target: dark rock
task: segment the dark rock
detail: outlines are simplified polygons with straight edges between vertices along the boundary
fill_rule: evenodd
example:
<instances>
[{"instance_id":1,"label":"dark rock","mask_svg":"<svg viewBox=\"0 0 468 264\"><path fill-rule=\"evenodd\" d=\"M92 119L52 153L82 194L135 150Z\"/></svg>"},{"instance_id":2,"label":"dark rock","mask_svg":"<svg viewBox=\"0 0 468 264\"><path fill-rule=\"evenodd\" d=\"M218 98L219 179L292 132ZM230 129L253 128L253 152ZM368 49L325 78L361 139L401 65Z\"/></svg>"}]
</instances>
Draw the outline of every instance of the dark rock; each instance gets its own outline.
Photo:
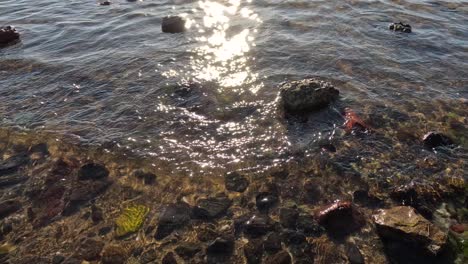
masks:
<instances>
[{"instance_id":1,"label":"dark rock","mask_svg":"<svg viewBox=\"0 0 468 264\"><path fill-rule=\"evenodd\" d=\"M158 250L157 250L153 248L148 250L144 252L143 252L139 259L141 264L154 263L155 263L158 256Z\"/></svg>"},{"instance_id":2,"label":"dark rock","mask_svg":"<svg viewBox=\"0 0 468 264\"><path fill-rule=\"evenodd\" d=\"M169 33L180 33L185 31L185 21L182 17L178 16L167 16L169 17L164 17L162 21L162 32Z\"/></svg>"},{"instance_id":3,"label":"dark rock","mask_svg":"<svg viewBox=\"0 0 468 264\"><path fill-rule=\"evenodd\" d=\"M99 236L103 236L106 235L112 231L112 227L110 226L107 226L103 227L98 230L98 234Z\"/></svg>"},{"instance_id":4,"label":"dark rock","mask_svg":"<svg viewBox=\"0 0 468 264\"><path fill-rule=\"evenodd\" d=\"M250 219L245 222L244 227L244 233L253 237L263 236L264 235L270 231L274 229L274 222L266 215L258 214L254 214Z\"/></svg>"},{"instance_id":5,"label":"dark rock","mask_svg":"<svg viewBox=\"0 0 468 264\"><path fill-rule=\"evenodd\" d=\"M176 204L171 204L165 207L162 211L159 217L159 222L155 237L158 240L162 239L170 234L175 230L183 226L189 222L191 209L189 205L184 203L174 203Z\"/></svg>"},{"instance_id":6,"label":"dark rock","mask_svg":"<svg viewBox=\"0 0 468 264\"><path fill-rule=\"evenodd\" d=\"M94 181L90 183L78 183L73 187L68 196L68 202L65 207L62 213L65 216L69 216L77 212L80 206L89 201L93 199L104 192L112 183L106 179L100 181Z\"/></svg>"},{"instance_id":7,"label":"dark rock","mask_svg":"<svg viewBox=\"0 0 468 264\"><path fill-rule=\"evenodd\" d=\"M268 256L265 260L265 263L272 264L289 264L292 262L291 257L288 252L284 251L281 251L273 255Z\"/></svg>"},{"instance_id":8,"label":"dark rock","mask_svg":"<svg viewBox=\"0 0 468 264\"><path fill-rule=\"evenodd\" d=\"M193 210L193 214L196 218L205 219L213 219L221 216L226 213L232 202L229 198L225 197L213 197L209 198L203 199L198 200L196 205Z\"/></svg>"},{"instance_id":9,"label":"dark rock","mask_svg":"<svg viewBox=\"0 0 468 264\"><path fill-rule=\"evenodd\" d=\"M346 249L346 253L348 260L350 264L363 264L365 263L364 258L361 253L358 247L354 244L349 244L351 245L347 245Z\"/></svg>"},{"instance_id":10,"label":"dark rock","mask_svg":"<svg viewBox=\"0 0 468 264\"><path fill-rule=\"evenodd\" d=\"M408 24L404 24L401 22L397 23L393 23L389 25L389 29L394 31L398 31L407 33L411 33L412 31L412 29L410 25Z\"/></svg>"},{"instance_id":11,"label":"dark rock","mask_svg":"<svg viewBox=\"0 0 468 264\"><path fill-rule=\"evenodd\" d=\"M79 249L78 247L77 257L80 257L88 261L97 260L100 256L101 251L104 246L104 242L95 239L89 238L88 238L83 241L80 244Z\"/></svg>"},{"instance_id":12,"label":"dark rock","mask_svg":"<svg viewBox=\"0 0 468 264\"><path fill-rule=\"evenodd\" d=\"M213 226L204 226L206 227L202 227L197 230L197 238L199 241L206 242L210 241L215 239L218 235L215 229L217 227Z\"/></svg>"},{"instance_id":13,"label":"dark rock","mask_svg":"<svg viewBox=\"0 0 468 264\"><path fill-rule=\"evenodd\" d=\"M244 192L247 188L249 184L249 181L243 176L236 172L232 172L225 175L225 187L228 191L237 192Z\"/></svg>"},{"instance_id":14,"label":"dark rock","mask_svg":"<svg viewBox=\"0 0 468 264\"><path fill-rule=\"evenodd\" d=\"M91 218L94 223L97 223L102 221L103 220L104 220L102 209L93 204L91 207Z\"/></svg>"},{"instance_id":15,"label":"dark rock","mask_svg":"<svg viewBox=\"0 0 468 264\"><path fill-rule=\"evenodd\" d=\"M28 153L41 153L45 155L47 155L49 154L48 147L46 143L38 143L40 144L36 144L30 147L28 151L30 152Z\"/></svg>"},{"instance_id":16,"label":"dark rock","mask_svg":"<svg viewBox=\"0 0 468 264\"><path fill-rule=\"evenodd\" d=\"M4 239L4 236L11 232L13 230L13 226L11 222L0 222L0 241Z\"/></svg>"},{"instance_id":17,"label":"dark rock","mask_svg":"<svg viewBox=\"0 0 468 264\"><path fill-rule=\"evenodd\" d=\"M66 258L62 255L55 255L52 259L52 264L58 264L62 263L65 259Z\"/></svg>"},{"instance_id":18,"label":"dark rock","mask_svg":"<svg viewBox=\"0 0 468 264\"><path fill-rule=\"evenodd\" d=\"M277 195L269 192L260 192L256 197L256 205L259 211L267 211L278 204L279 199Z\"/></svg>"},{"instance_id":19,"label":"dark rock","mask_svg":"<svg viewBox=\"0 0 468 264\"><path fill-rule=\"evenodd\" d=\"M166 254L163 258L161 263L164 264L177 264L177 262L175 258L174 253L170 252Z\"/></svg>"},{"instance_id":20,"label":"dark rock","mask_svg":"<svg viewBox=\"0 0 468 264\"><path fill-rule=\"evenodd\" d=\"M320 225L324 226L328 234L335 237L342 237L347 235L361 228L365 224L364 220L362 216L352 204L351 202L337 200L333 204L328 205L318 212L316 216L317 220Z\"/></svg>"},{"instance_id":21,"label":"dark rock","mask_svg":"<svg viewBox=\"0 0 468 264\"><path fill-rule=\"evenodd\" d=\"M428 148L436 148L434 147L453 145L453 141L448 137L440 133L436 132L428 132L428 133L424 135L422 141L423 141L423 145Z\"/></svg>"},{"instance_id":22,"label":"dark rock","mask_svg":"<svg viewBox=\"0 0 468 264\"><path fill-rule=\"evenodd\" d=\"M22 207L20 202L16 200L6 200L8 201L4 201L0 202L0 219L2 219L10 215L11 214L16 212L22 208L20 207Z\"/></svg>"},{"instance_id":23,"label":"dark rock","mask_svg":"<svg viewBox=\"0 0 468 264\"><path fill-rule=\"evenodd\" d=\"M151 185L155 184L156 180L156 175L152 173L141 171L143 170L137 170L133 172L133 176L137 178L138 179L142 180L145 185Z\"/></svg>"},{"instance_id":24,"label":"dark rock","mask_svg":"<svg viewBox=\"0 0 468 264\"><path fill-rule=\"evenodd\" d=\"M418 204L418 194L416 190L415 185L412 183L404 185L398 186L392 189L390 193L390 197L394 200L402 205L410 205L412 206Z\"/></svg>"},{"instance_id":25,"label":"dark rock","mask_svg":"<svg viewBox=\"0 0 468 264\"><path fill-rule=\"evenodd\" d=\"M3 45L11 43L20 39L20 35L16 30L16 29L10 26L8 26L0 28L0 45Z\"/></svg>"},{"instance_id":26,"label":"dark rock","mask_svg":"<svg viewBox=\"0 0 468 264\"><path fill-rule=\"evenodd\" d=\"M112 3L109 1L101 1L100 4L102 6L108 6Z\"/></svg>"},{"instance_id":27,"label":"dark rock","mask_svg":"<svg viewBox=\"0 0 468 264\"><path fill-rule=\"evenodd\" d=\"M279 219L280 223L283 227L290 228L294 228L296 227L296 223L299 216L299 212L296 209L292 208L280 208L279 211Z\"/></svg>"},{"instance_id":28,"label":"dark rock","mask_svg":"<svg viewBox=\"0 0 468 264\"><path fill-rule=\"evenodd\" d=\"M339 91L333 87L333 84L315 79L306 79L299 81L295 81L284 84L280 89L280 94L283 105L286 110L292 112L298 112L310 110L316 110L324 107L333 101L337 99L339 95Z\"/></svg>"},{"instance_id":29,"label":"dark rock","mask_svg":"<svg viewBox=\"0 0 468 264\"><path fill-rule=\"evenodd\" d=\"M329 143L327 144L322 144L320 145L320 149L325 152L330 152L332 153L336 152L336 148L333 144Z\"/></svg>"},{"instance_id":30,"label":"dark rock","mask_svg":"<svg viewBox=\"0 0 468 264\"><path fill-rule=\"evenodd\" d=\"M304 191L303 198L304 202L309 204L313 204L319 201L321 196L322 196L322 190L320 186L320 185L316 179L310 179L312 180L307 180L304 184Z\"/></svg>"},{"instance_id":31,"label":"dark rock","mask_svg":"<svg viewBox=\"0 0 468 264\"><path fill-rule=\"evenodd\" d=\"M271 233L266 237L264 242L263 245L264 250L270 253L275 253L282 249L281 243L281 239L278 233L272 232L274 233Z\"/></svg>"},{"instance_id":32,"label":"dark rock","mask_svg":"<svg viewBox=\"0 0 468 264\"><path fill-rule=\"evenodd\" d=\"M219 237L215 239L215 240L208 244L207 249L207 254L216 255L231 255L234 249L234 238L232 237Z\"/></svg>"},{"instance_id":33,"label":"dark rock","mask_svg":"<svg viewBox=\"0 0 468 264\"><path fill-rule=\"evenodd\" d=\"M368 191L364 190L358 190L353 193L353 202L358 204L370 207L377 207L381 205L382 205L383 201L375 196L369 195Z\"/></svg>"},{"instance_id":34,"label":"dark rock","mask_svg":"<svg viewBox=\"0 0 468 264\"><path fill-rule=\"evenodd\" d=\"M297 245L306 242L306 238L304 234L301 232L294 230L287 229L282 231L281 236L286 245Z\"/></svg>"},{"instance_id":35,"label":"dark rock","mask_svg":"<svg viewBox=\"0 0 468 264\"><path fill-rule=\"evenodd\" d=\"M58 185L53 185L44 190L43 192L39 193L37 197L31 197L33 208L30 210L28 210L28 214L33 221L32 225L37 228L37 227L41 227L46 225L53 221L55 217L59 215L63 211L65 203L63 199L64 194L66 190L65 187Z\"/></svg>"},{"instance_id":36,"label":"dark rock","mask_svg":"<svg viewBox=\"0 0 468 264\"><path fill-rule=\"evenodd\" d=\"M13 175L4 176L0 177L0 188L14 185L27 181L29 178L26 176L21 175L17 174L11 174Z\"/></svg>"},{"instance_id":37,"label":"dark rock","mask_svg":"<svg viewBox=\"0 0 468 264\"><path fill-rule=\"evenodd\" d=\"M124 264L127 260L128 259L127 252L125 249L120 246L116 245L110 245L105 247L103 251L101 260L102 264Z\"/></svg>"},{"instance_id":38,"label":"dark rock","mask_svg":"<svg viewBox=\"0 0 468 264\"><path fill-rule=\"evenodd\" d=\"M248 264L260 264L262 260L263 254L263 249L262 240L260 239L251 239L245 246L244 244L243 250Z\"/></svg>"},{"instance_id":39,"label":"dark rock","mask_svg":"<svg viewBox=\"0 0 468 264\"><path fill-rule=\"evenodd\" d=\"M0 162L0 176L13 173L17 171L22 166L26 165L29 161L29 157L26 155L21 154L23 155L19 155L13 156L5 160L1 161Z\"/></svg>"},{"instance_id":40,"label":"dark rock","mask_svg":"<svg viewBox=\"0 0 468 264\"><path fill-rule=\"evenodd\" d=\"M201 251L201 247L196 243L185 242L175 248L175 250L173 251L177 252L175 253L184 259L189 259L193 257L196 254Z\"/></svg>"},{"instance_id":41,"label":"dark rock","mask_svg":"<svg viewBox=\"0 0 468 264\"><path fill-rule=\"evenodd\" d=\"M78 172L78 179L81 180L95 180L102 179L108 177L109 173L109 171L102 165L93 163L90 163L83 165Z\"/></svg>"}]
</instances>

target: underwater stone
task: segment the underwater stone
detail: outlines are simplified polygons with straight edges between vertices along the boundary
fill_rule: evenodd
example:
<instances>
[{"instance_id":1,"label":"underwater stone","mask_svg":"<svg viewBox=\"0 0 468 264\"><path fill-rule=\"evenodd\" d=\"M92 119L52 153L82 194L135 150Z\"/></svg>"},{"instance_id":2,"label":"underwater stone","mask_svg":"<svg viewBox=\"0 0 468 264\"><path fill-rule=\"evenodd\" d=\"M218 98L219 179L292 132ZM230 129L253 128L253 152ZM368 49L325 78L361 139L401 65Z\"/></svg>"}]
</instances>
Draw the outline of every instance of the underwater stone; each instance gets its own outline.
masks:
<instances>
[{"instance_id":1,"label":"underwater stone","mask_svg":"<svg viewBox=\"0 0 468 264\"><path fill-rule=\"evenodd\" d=\"M265 260L265 263L272 264L289 264L292 262L291 257L288 252L283 250L273 255L268 256Z\"/></svg>"},{"instance_id":2,"label":"underwater stone","mask_svg":"<svg viewBox=\"0 0 468 264\"><path fill-rule=\"evenodd\" d=\"M351 202L338 200L333 203L326 206L322 209L316 214L317 220L320 225L324 226L328 234L332 236L339 237L345 236L361 228L364 224L364 220L362 216L352 204Z\"/></svg>"},{"instance_id":3,"label":"underwater stone","mask_svg":"<svg viewBox=\"0 0 468 264\"><path fill-rule=\"evenodd\" d=\"M58 264L62 263L65 259L66 258L62 255L54 255L54 257L52 259L52 264Z\"/></svg>"},{"instance_id":4,"label":"underwater stone","mask_svg":"<svg viewBox=\"0 0 468 264\"><path fill-rule=\"evenodd\" d=\"M85 260L90 261L98 259L102 250L104 246L104 242L95 239L89 238L88 238L81 242L81 243L79 247L77 255Z\"/></svg>"},{"instance_id":5,"label":"underwater stone","mask_svg":"<svg viewBox=\"0 0 468 264\"><path fill-rule=\"evenodd\" d=\"M110 245L105 247L103 251L101 260L102 264L122 264L126 263L127 257L128 259L127 252L123 247L116 245Z\"/></svg>"},{"instance_id":6,"label":"underwater stone","mask_svg":"<svg viewBox=\"0 0 468 264\"><path fill-rule=\"evenodd\" d=\"M177 264L177 261L176 260L173 252L170 252L166 254L163 258L161 263L164 264Z\"/></svg>"},{"instance_id":7,"label":"underwater stone","mask_svg":"<svg viewBox=\"0 0 468 264\"><path fill-rule=\"evenodd\" d=\"M102 209L93 204L91 207L91 218L94 223L97 223L103 220L104 220Z\"/></svg>"},{"instance_id":8,"label":"underwater stone","mask_svg":"<svg viewBox=\"0 0 468 264\"><path fill-rule=\"evenodd\" d=\"M259 214L255 214L246 221L244 225L244 233L245 233L253 237L255 237L262 236L266 234L274 228L274 222L266 215Z\"/></svg>"},{"instance_id":9,"label":"underwater stone","mask_svg":"<svg viewBox=\"0 0 468 264\"><path fill-rule=\"evenodd\" d=\"M0 45L4 45L15 41L19 39L20 38L20 34L16 31L16 29L10 26L8 26L0 28Z\"/></svg>"},{"instance_id":10,"label":"underwater stone","mask_svg":"<svg viewBox=\"0 0 468 264\"><path fill-rule=\"evenodd\" d=\"M280 95L284 108L288 111L293 112L297 112L320 109L326 106L339 97L339 91L330 83L316 79L306 79L299 81L293 81L282 85L280 89Z\"/></svg>"},{"instance_id":11,"label":"underwater stone","mask_svg":"<svg viewBox=\"0 0 468 264\"><path fill-rule=\"evenodd\" d=\"M2 219L10 215L11 214L16 212L21 209L21 204L19 201L15 200L8 200L6 201L0 202L0 219Z\"/></svg>"},{"instance_id":12,"label":"underwater stone","mask_svg":"<svg viewBox=\"0 0 468 264\"><path fill-rule=\"evenodd\" d=\"M158 252L156 249L152 248L142 253L139 259L141 264L154 263L158 256Z\"/></svg>"},{"instance_id":13,"label":"underwater stone","mask_svg":"<svg viewBox=\"0 0 468 264\"><path fill-rule=\"evenodd\" d=\"M163 18L162 23L162 32L167 33L180 33L185 31L185 21L182 17L178 16L168 16Z\"/></svg>"},{"instance_id":14,"label":"underwater stone","mask_svg":"<svg viewBox=\"0 0 468 264\"><path fill-rule=\"evenodd\" d=\"M361 253L358 247L354 244L349 244L351 245L347 245L346 249L346 253L348 260L350 264L364 264L364 258Z\"/></svg>"},{"instance_id":15,"label":"underwater stone","mask_svg":"<svg viewBox=\"0 0 468 264\"><path fill-rule=\"evenodd\" d=\"M219 237L215 239L215 240L208 244L207 249L207 253L213 255L228 255L232 253L234 248L234 238L232 237Z\"/></svg>"},{"instance_id":16,"label":"underwater stone","mask_svg":"<svg viewBox=\"0 0 468 264\"><path fill-rule=\"evenodd\" d=\"M227 173L225 176L225 187L228 191L237 192L244 192L247 188L249 184L249 181L243 176L236 172L230 172L232 173Z\"/></svg>"},{"instance_id":17,"label":"underwater stone","mask_svg":"<svg viewBox=\"0 0 468 264\"><path fill-rule=\"evenodd\" d=\"M410 25L408 24L404 24L401 22L397 23L393 23L389 25L389 29L395 31L399 31L407 33L411 33L412 31L412 29Z\"/></svg>"},{"instance_id":18,"label":"underwater stone","mask_svg":"<svg viewBox=\"0 0 468 264\"><path fill-rule=\"evenodd\" d=\"M232 202L229 198L225 197L214 197L210 198L197 200L197 206L193 208L193 213L196 218L207 219L213 219L218 217L226 213Z\"/></svg>"},{"instance_id":19,"label":"underwater stone","mask_svg":"<svg viewBox=\"0 0 468 264\"><path fill-rule=\"evenodd\" d=\"M296 209L292 208L280 208L279 211L279 221L282 226L288 228L294 228L296 227L296 223L299 215L299 213Z\"/></svg>"},{"instance_id":20,"label":"underwater stone","mask_svg":"<svg viewBox=\"0 0 468 264\"><path fill-rule=\"evenodd\" d=\"M189 222L191 209L189 205L185 203L179 203L171 204L166 206L162 211L159 217L159 224L156 232L155 237L158 240L162 239L172 233L176 229L181 227Z\"/></svg>"},{"instance_id":21,"label":"underwater stone","mask_svg":"<svg viewBox=\"0 0 468 264\"><path fill-rule=\"evenodd\" d=\"M244 254L246 258L247 262L247 264L259 264L261 263L264 249L263 248L263 244L261 239L251 239L243 248Z\"/></svg>"},{"instance_id":22,"label":"underwater stone","mask_svg":"<svg viewBox=\"0 0 468 264\"><path fill-rule=\"evenodd\" d=\"M29 157L26 155L16 155L18 156L13 156L5 160L1 161L0 162L0 176L13 173L17 171L21 166L26 165L29 161Z\"/></svg>"},{"instance_id":23,"label":"underwater stone","mask_svg":"<svg viewBox=\"0 0 468 264\"><path fill-rule=\"evenodd\" d=\"M109 1L101 1L100 4L102 6L108 6L112 3Z\"/></svg>"},{"instance_id":24,"label":"underwater stone","mask_svg":"<svg viewBox=\"0 0 468 264\"><path fill-rule=\"evenodd\" d=\"M145 219L148 212L149 212L149 208L145 206L141 205L136 205L125 208L123 212L116 220L116 236L121 237L137 231L140 229Z\"/></svg>"},{"instance_id":25,"label":"underwater stone","mask_svg":"<svg viewBox=\"0 0 468 264\"><path fill-rule=\"evenodd\" d=\"M29 178L26 176L15 174L11 175L5 176L2 176L0 179L0 188L18 184L24 182L28 180Z\"/></svg>"},{"instance_id":26,"label":"underwater stone","mask_svg":"<svg viewBox=\"0 0 468 264\"><path fill-rule=\"evenodd\" d=\"M81 205L93 199L97 196L103 193L111 184L110 180L105 179L100 181L94 181L90 183L86 182L77 182L75 186L71 190L68 197L68 202L63 210L62 214L66 216L70 216L78 211Z\"/></svg>"},{"instance_id":27,"label":"underwater stone","mask_svg":"<svg viewBox=\"0 0 468 264\"><path fill-rule=\"evenodd\" d=\"M445 146L452 145L453 141L448 137L440 133L436 132L428 132L428 133L424 135L422 140L425 147L429 148L433 148L441 146Z\"/></svg>"},{"instance_id":28,"label":"underwater stone","mask_svg":"<svg viewBox=\"0 0 468 264\"><path fill-rule=\"evenodd\" d=\"M103 165L94 163L90 163L83 165L78 172L78 179L81 180L95 180L102 179L108 177L109 173L109 172Z\"/></svg>"},{"instance_id":29,"label":"underwater stone","mask_svg":"<svg viewBox=\"0 0 468 264\"><path fill-rule=\"evenodd\" d=\"M304 234L302 232L294 230L286 229L281 232L281 236L286 245L298 245L303 243L306 242L306 238Z\"/></svg>"},{"instance_id":30,"label":"underwater stone","mask_svg":"<svg viewBox=\"0 0 468 264\"><path fill-rule=\"evenodd\" d=\"M201 248L199 244L195 243L187 242L185 242L175 248L174 250L176 253L176 254L185 259L189 259L193 257L196 254L201 251Z\"/></svg>"},{"instance_id":31,"label":"underwater stone","mask_svg":"<svg viewBox=\"0 0 468 264\"><path fill-rule=\"evenodd\" d=\"M278 196L272 193L268 192L260 192L256 197L256 205L259 211L267 211L273 207L276 206L279 201L279 200Z\"/></svg>"}]
</instances>

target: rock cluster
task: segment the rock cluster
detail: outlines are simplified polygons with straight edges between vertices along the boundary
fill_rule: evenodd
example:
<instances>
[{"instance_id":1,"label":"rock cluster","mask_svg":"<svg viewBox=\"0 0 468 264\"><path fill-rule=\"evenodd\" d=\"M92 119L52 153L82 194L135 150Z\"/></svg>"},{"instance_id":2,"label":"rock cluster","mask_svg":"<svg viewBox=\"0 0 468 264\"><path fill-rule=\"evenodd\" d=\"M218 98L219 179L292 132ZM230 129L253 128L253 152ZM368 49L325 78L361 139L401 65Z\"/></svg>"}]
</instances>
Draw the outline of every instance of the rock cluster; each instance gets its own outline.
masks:
<instances>
[{"instance_id":1,"label":"rock cluster","mask_svg":"<svg viewBox=\"0 0 468 264\"><path fill-rule=\"evenodd\" d=\"M407 33L411 33L412 31L412 29L410 25L408 24L404 24L401 22L397 23L391 23L393 24L389 25L389 29L394 31L398 31Z\"/></svg>"}]
</instances>

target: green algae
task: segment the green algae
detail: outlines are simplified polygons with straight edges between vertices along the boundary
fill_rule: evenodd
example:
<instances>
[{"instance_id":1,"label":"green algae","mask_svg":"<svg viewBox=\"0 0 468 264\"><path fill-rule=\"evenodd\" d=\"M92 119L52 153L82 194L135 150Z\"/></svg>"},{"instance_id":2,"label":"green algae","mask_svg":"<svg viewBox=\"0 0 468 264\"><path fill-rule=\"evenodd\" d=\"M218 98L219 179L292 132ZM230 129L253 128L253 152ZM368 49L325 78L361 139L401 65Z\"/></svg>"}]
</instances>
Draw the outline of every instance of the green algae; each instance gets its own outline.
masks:
<instances>
[{"instance_id":1,"label":"green algae","mask_svg":"<svg viewBox=\"0 0 468 264\"><path fill-rule=\"evenodd\" d=\"M143 205L135 205L125 208L121 215L116 219L116 236L121 237L129 234L138 231L141 227L149 210L149 208Z\"/></svg>"}]
</instances>

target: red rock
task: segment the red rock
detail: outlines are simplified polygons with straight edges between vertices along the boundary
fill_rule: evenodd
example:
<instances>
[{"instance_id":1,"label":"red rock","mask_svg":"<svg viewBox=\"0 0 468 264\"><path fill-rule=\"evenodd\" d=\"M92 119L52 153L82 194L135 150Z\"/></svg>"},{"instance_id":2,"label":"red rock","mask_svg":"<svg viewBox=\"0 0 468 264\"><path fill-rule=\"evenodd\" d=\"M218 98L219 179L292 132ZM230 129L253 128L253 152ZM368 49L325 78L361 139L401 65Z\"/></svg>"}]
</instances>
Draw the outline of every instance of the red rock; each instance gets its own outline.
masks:
<instances>
[{"instance_id":1,"label":"red rock","mask_svg":"<svg viewBox=\"0 0 468 264\"><path fill-rule=\"evenodd\" d=\"M450 230L451 230L457 233L461 233L460 234L465 232L466 228L466 226L462 224L454 224L450 226Z\"/></svg>"}]
</instances>

